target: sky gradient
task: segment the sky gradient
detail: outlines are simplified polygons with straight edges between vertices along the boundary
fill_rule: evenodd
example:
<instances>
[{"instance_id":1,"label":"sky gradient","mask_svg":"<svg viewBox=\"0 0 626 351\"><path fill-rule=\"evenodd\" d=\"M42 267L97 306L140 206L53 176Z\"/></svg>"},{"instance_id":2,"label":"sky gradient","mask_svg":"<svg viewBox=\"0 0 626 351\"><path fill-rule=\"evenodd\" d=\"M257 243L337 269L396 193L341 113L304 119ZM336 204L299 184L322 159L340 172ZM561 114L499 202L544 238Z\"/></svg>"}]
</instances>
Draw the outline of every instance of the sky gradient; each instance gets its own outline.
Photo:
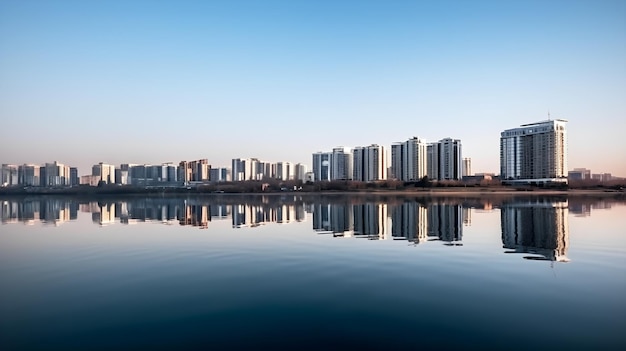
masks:
<instances>
[{"instance_id":1,"label":"sky gradient","mask_svg":"<svg viewBox=\"0 0 626 351\"><path fill-rule=\"evenodd\" d=\"M78 167L81 175L89 173L92 163L156 163L207 158L213 166L229 166L232 158L254 157L269 161L301 162L311 166L311 153L339 146L354 147L376 143L385 146L417 136L432 142L446 137L462 139L464 157L472 157L473 172L499 172L499 137L502 130L552 117L568 119L569 168L580 167L626 177L626 1L159 1L0 1L0 163L43 163L55 160Z\"/></svg>"}]
</instances>

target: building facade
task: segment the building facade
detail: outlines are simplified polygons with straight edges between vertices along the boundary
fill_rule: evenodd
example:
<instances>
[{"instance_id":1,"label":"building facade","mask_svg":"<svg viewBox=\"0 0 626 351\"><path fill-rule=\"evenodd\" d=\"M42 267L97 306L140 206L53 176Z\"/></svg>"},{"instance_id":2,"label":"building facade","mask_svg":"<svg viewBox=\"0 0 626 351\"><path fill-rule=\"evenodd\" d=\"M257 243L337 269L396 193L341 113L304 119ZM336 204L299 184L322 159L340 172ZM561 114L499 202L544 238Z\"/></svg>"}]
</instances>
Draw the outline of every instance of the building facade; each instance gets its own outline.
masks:
<instances>
[{"instance_id":1,"label":"building facade","mask_svg":"<svg viewBox=\"0 0 626 351\"><path fill-rule=\"evenodd\" d=\"M556 182L567 183L567 145L566 120L557 119L522 125L518 128L505 130L501 133L500 144L500 175L503 182L545 183Z\"/></svg>"},{"instance_id":2,"label":"building facade","mask_svg":"<svg viewBox=\"0 0 626 351\"><path fill-rule=\"evenodd\" d=\"M427 149L427 177L434 180L461 180L463 175L462 150L461 142L459 139L445 138L437 142L428 144Z\"/></svg>"},{"instance_id":3,"label":"building facade","mask_svg":"<svg viewBox=\"0 0 626 351\"><path fill-rule=\"evenodd\" d=\"M405 181L418 181L427 175L427 144L421 139L417 137L414 137L404 142L392 144L391 155L391 173L388 177L395 179Z\"/></svg>"},{"instance_id":4,"label":"building facade","mask_svg":"<svg viewBox=\"0 0 626 351\"><path fill-rule=\"evenodd\" d=\"M331 175L332 153L326 152L318 152L313 154L312 160L314 181L331 181Z\"/></svg>"},{"instance_id":5,"label":"building facade","mask_svg":"<svg viewBox=\"0 0 626 351\"><path fill-rule=\"evenodd\" d=\"M574 168L574 170L568 172L568 179L571 180L588 180L592 179L591 170L584 168Z\"/></svg>"},{"instance_id":6,"label":"building facade","mask_svg":"<svg viewBox=\"0 0 626 351\"><path fill-rule=\"evenodd\" d=\"M107 164L101 162L99 164L92 166L92 176L99 177L99 182L102 182L106 184L115 184L115 166Z\"/></svg>"},{"instance_id":7,"label":"building facade","mask_svg":"<svg viewBox=\"0 0 626 351\"><path fill-rule=\"evenodd\" d=\"M386 179L387 168L384 147L374 144L366 147L355 147L352 152L353 166L353 180L366 182L384 180Z\"/></svg>"},{"instance_id":8,"label":"building facade","mask_svg":"<svg viewBox=\"0 0 626 351\"><path fill-rule=\"evenodd\" d=\"M0 186L15 186L19 184L18 169L18 165L6 164L2 164L1 175L1 181Z\"/></svg>"},{"instance_id":9,"label":"building facade","mask_svg":"<svg viewBox=\"0 0 626 351\"><path fill-rule=\"evenodd\" d=\"M44 167L43 167L45 175L42 175L42 186L65 186L69 185L70 181L70 167L66 165L54 161L53 163L46 163ZM41 174L41 167L40 172Z\"/></svg>"},{"instance_id":10,"label":"building facade","mask_svg":"<svg viewBox=\"0 0 626 351\"><path fill-rule=\"evenodd\" d=\"M40 170L41 168L39 165L26 164L18 166L18 178L19 184L26 186L41 186L41 174Z\"/></svg>"},{"instance_id":11,"label":"building facade","mask_svg":"<svg viewBox=\"0 0 626 351\"><path fill-rule=\"evenodd\" d=\"M331 180L347 180L352 179L352 155L349 150L347 151L342 147L338 147L333 149L332 153L331 172Z\"/></svg>"},{"instance_id":12,"label":"building facade","mask_svg":"<svg viewBox=\"0 0 626 351\"><path fill-rule=\"evenodd\" d=\"M473 175L471 168L471 158L463 158L463 163L462 176L464 177Z\"/></svg>"}]
</instances>

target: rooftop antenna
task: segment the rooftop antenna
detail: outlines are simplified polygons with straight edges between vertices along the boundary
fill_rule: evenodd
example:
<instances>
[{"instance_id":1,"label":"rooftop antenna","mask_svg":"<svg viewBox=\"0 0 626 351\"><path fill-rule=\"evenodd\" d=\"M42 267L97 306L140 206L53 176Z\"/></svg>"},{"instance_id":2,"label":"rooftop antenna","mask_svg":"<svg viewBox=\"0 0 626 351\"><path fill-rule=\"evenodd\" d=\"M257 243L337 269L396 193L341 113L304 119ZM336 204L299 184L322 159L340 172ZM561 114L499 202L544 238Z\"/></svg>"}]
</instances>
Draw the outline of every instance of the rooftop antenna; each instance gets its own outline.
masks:
<instances>
[{"instance_id":1,"label":"rooftop antenna","mask_svg":"<svg viewBox=\"0 0 626 351\"><path fill-rule=\"evenodd\" d=\"M548 111L548 121L552 120L551 119L550 115L550 111Z\"/></svg>"}]
</instances>

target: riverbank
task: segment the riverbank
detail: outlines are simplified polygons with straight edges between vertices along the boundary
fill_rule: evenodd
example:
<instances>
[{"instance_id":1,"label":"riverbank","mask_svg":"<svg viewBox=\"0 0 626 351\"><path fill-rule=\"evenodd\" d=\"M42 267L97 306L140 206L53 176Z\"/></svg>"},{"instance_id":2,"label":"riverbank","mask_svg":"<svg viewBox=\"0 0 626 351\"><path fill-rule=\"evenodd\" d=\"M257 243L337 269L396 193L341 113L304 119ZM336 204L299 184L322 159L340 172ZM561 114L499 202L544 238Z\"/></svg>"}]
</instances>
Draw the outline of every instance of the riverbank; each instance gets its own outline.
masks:
<instances>
[{"instance_id":1,"label":"riverbank","mask_svg":"<svg viewBox=\"0 0 626 351\"><path fill-rule=\"evenodd\" d=\"M112 186L110 187L83 187L61 188L6 188L0 189L0 197L25 196L45 196L49 195L60 196L204 196L256 196L260 195L269 196L299 195L348 196L369 196L376 195L414 197L467 196L475 197L486 196L583 196L626 198L626 192L622 189L597 188L593 189L557 189L535 188L515 188L502 186L498 187L446 187L391 189L322 190L307 189L292 191L225 191L202 188L161 188L157 187L145 188Z\"/></svg>"}]
</instances>

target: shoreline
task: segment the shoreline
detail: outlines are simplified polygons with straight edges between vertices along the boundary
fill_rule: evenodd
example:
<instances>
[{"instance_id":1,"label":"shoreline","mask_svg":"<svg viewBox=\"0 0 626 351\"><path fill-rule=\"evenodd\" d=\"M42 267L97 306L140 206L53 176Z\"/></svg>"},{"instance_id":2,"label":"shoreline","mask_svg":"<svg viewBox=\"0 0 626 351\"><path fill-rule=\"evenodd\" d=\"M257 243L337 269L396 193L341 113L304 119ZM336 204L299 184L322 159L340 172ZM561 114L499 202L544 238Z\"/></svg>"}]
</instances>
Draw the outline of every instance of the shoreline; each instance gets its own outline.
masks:
<instances>
[{"instance_id":1,"label":"shoreline","mask_svg":"<svg viewBox=\"0 0 626 351\"><path fill-rule=\"evenodd\" d=\"M79 188L35 190L19 189L12 189L12 191L0 191L0 198L11 197L41 196L114 197L135 197L139 196L148 197L169 197L192 196L209 197L264 196L367 196L390 196L423 198L424 197L455 197L510 196L581 196L626 198L625 190L605 189L565 189L561 190L551 189L515 189L505 188L473 187L471 188L437 188L394 190L320 191L290 191L256 192L211 192L182 189L126 189L104 188L83 189Z\"/></svg>"}]
</instances>

